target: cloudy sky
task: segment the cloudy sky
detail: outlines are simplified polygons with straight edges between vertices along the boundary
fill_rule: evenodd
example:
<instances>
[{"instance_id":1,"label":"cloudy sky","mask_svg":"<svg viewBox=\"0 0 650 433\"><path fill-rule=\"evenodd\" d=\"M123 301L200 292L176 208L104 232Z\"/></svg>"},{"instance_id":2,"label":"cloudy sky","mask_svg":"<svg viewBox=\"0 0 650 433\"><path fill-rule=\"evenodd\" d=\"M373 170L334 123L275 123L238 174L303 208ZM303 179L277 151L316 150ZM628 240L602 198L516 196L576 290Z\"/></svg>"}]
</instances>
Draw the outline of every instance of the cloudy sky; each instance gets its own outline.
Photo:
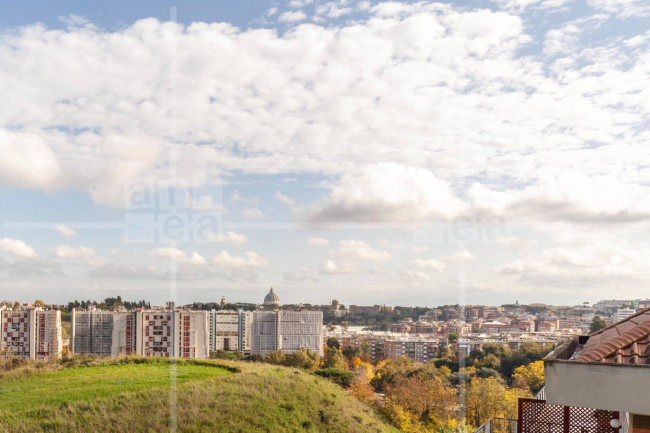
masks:
<instances>
[{"instance_id":1,"label":"cloudy sky","mask_svg":"<svg viewBox=\"0 0 650 433\"><path fill-rule=\"evenodd\" d=\"M57 302L119 295L127 299L214 301L224 295L232 301L259 302L272 285L284 303L325 303L336 297L343 303L415 305L522 302L573 304L605 298L646 298L650 284L650 5L644 0L464 0L451 3L295 0L287 1L206 2L0 2L0 299Z\"/></svg>"}]
</instances>

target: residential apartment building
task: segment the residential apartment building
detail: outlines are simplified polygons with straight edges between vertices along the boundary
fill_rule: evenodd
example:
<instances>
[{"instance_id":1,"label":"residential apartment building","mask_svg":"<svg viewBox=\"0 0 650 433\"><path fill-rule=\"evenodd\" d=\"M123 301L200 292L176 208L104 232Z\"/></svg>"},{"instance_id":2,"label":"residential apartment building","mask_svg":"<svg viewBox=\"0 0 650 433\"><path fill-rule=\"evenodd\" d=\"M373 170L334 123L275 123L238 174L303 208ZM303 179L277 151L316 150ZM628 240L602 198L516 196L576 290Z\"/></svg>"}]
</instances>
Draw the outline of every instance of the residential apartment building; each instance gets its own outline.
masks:
<instances>
[{"instance_id":1,"label":"residential apartment building","mask_svg":"<svg viewBox=\"0 0 650 433\"><path fill-rule=\"evenodd\" d=\"M113 323L111 347L111 356L131 355L136 353L137 347L136 345L138 320L137 319L137 312L113 312Z\"/></svg>"},{"instance_id":2,"label":"residential apartment building","mask_svg":"<svg viewBox=\"0 0 650 433\"><path fill-rule=\"evenodd\" d=\"M637 312L635 309L627 308L618 308L614 314L612 319L614 323L617 322L624 320L633 315Z\"/></svg>"},{"instance_id":3,"label":"residential apartment building","mask_svg":"<svg viewBox=\"0 0 650 433\"><path fill-rule=\"evenodd\" d=\"M114 312L91 309L87 311L72 310L71 317L71 340L70 347L71 353L81 353L108 356L130 355L193 358L208 358L210 347L209 313L204 311L156 311Z\"/></svg>"},{"instance_id":4,"label":"residential apartment building","mask_svg":"<svg viewBox=\"0 0 650 433\"><path fill-rule=\"evenodd\" d=\"M91 308L87 311L78 311L73 308L71 312L71 320L70 349L71 353L86 354L93 354L107 356L111 356L112 352L113 332L113 313L109 311L102 311Z\"/></svg>"},{"instance_id":5,"label":"residential apartment building","mask_svg":"<svg viewBox=\"0 0 650 433\"><path fill-rule=\"evenodd\" d=\"M188 358L192 359L197 358L209 358L210 346L209 311L174 311L174 323L178 338L174 338L173 353L173 357Z\"/></svg>"},{"instance_id":6,"label":"residential apartment building","mask_svg":"<svg viewBox=\"0 0 650 433\"><path fill-rule=\"evenodd\" d=\"M279 336L278 315L276 311L255 311L253 314L253 326L251 350L252 354L256 354L265 355L274 351L279 350Z\"/></svg>"},{"instance_id":7,"label":"residential apartment building","mask_svg":"<svg viewBox=\"0 0 650 433\"><path fill-rule=\"evenodd\" d=\"M603 300L599 301L595 304L596 310L599 313L612 314L618 309L625 306L631 305L636 307L637 303L637 300L619 300L614 299L610 300Z\"/></svg>"},{"instance_id":8,"label":"residential apartment building","mask_svg":"<svg viewBox=\"0 0 650 433\"><path fill-rule=\"evenodd\" d=\"M480 330L487 334L504 334L502 333L516 334L525 333L534 331L534 325L528 322L514 323L510 324L506 324L499 322L486 322L481 325Z\"/></svg>"},{"instance_id":9,"label":"residential apartment building","mask_svg":"<svg viewBox=\"0 0 650 433\"><path fill-rule=\"evenodd\" d=\"M265 355L270 352L280 350L286 353L292 353L304 348L323 356L323 338L322 311L280 311L254 311L253 316L253 328L251 350L253 354Z\"/></svg>"},{"instance_id":10,"label":"residential apartment building","mask_svg":"<svg viewBox=\"0 0 650 433\"><path fill-rule=\"evenodd\" d=\"M136 354L147 357L153 356L170 357L174 357L174 338L176 334L174 327L174 311L139 311L137 314Z\"/></svg>"},{"instance_id":11,"label":"residential apartment building","mask_svg":"<svg viewBox=\"0 0 650 433\"><path fill-rule=\"evenodd\" d=\"M279 319L279 349L286 353L292 353L298 351L304 348L323 356L323 313L320 311L278 311Z\"/></svg>"},{"instance_id":12,"label":"residential apartment building","mask_svg":"<svg viewBox=\"0 0 650 433\"><path fill-rule=\"evenodd\" d=\"M402 356L406 356L415 361L425 363L432 359L436 358L438 351L438 341L424 341L412 340L408 341L398 340L384 340L384 359L392 360L396 360Z\"/></svg>"},{"instance_id":13,"label":"residential apartment building","mask_svg":"<svg viewBox=\"0 0 650 433\"><path fill-rule=\"evenodd\" d=\"M253 317L253 312L228 310L212 310L210 313L210 345L212 351L222 350L231 351L239 351L245 354L251 353L251 341Z\"/></svg>"},{"instance_id":14,"label":"residential apartment building","mask_svg":"<svg viewBox=\"0 0 650 433\"><path fill-rule=\"evenodd\" d=\"M136 353L142 356L151 356L193 358L207 358L209 354L209 323L207 311L189 311L178 310L174 311L138 311L137 322Z\"/></svg>"},{"instance_id":15,"label":"residential apartment building","mask_svg":"<svg viewBox=\"0 0 650 433\"><path fill-rule=\"evenodd\" d=\"M0 311L0 354L7 356L13 356L28 360L33 360L41 362L46 362L60 358L62 350L61 319L60 311L35 308L34 309L22 310L4 309Z\"/></svg>"}]
</instances>

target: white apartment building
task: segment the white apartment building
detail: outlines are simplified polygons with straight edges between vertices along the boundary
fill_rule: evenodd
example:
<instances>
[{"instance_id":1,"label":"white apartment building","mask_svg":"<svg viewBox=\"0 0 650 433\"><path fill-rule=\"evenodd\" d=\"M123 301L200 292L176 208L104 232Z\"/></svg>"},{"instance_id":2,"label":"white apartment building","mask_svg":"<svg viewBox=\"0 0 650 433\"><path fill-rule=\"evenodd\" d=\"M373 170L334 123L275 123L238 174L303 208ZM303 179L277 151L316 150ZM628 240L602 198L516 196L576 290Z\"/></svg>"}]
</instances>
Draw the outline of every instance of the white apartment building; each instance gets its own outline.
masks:
<instances>
[{"instance_id":1,"label":"white apartment building","mask_svg":"<svg viewBox=\"0 0 650 433\"><path fill-rule=\"evenodd\" d=\"M628 305L632 305L637 306L637 300L619 300L614 299L610 300L599 300L595 305L597 313L604 313L609 314L622 307Z\"/></svg>"},{"instance_id":2,"label":"white apartment building","mask_svg":"<svg viewBox=\"0 0 650 433\"><path fill-rule=\"evenodd\" d=\"M158 311L114 312L90 309L89 311L72 311L71 342L70 348L72 353L82 353L109 356L131 355L191 358L209 358L210 343L209 313L205 311Z\"/></svg>"},{"instance_id":3,"label":"white apartment building","mask_svg":"<svg viewBox=\"0 0 650 433\"><path fill-rule=\"evenodd\" d=\"M74 308L71 312L70 352L74 354L78 353L111 356L129 355L136 353L136 312L114 312L97 310L92 308L87 311L79 311Z\"/></svg>"},{"instance_id":4,"label":"white apartment building","mask_svg":"<svg viewBox=\"0 0 650 433\"><path fill-rule=\"evenodd\" d=\"M613 320L611 320L615 323L623 320L633 315L637 312L635 309L625 308L618 308L613 316Z\"/></svg>"},{"instance_id":5,"label":"white apartment building","mask_svg":"<svg viewBox=\"0 0 650 433\"><path fill-rule=\"evenodd\" d=\"M174 338L173 357L196 359L209 358L210 346L209 312L205 311L174 311L174 323L178 338Z\"/></svg>"},{"instance_id":6,"label":"white apartment building","mask_svg":"<svg viewBox=\"0 0 650 433\"><path fill-rule=\"evenodd\" d=\"M207 311L139 311L137 316L136 353L142 356L151 356L193 358L209 358L209 327Z\"/></svg>"},{"instance_id":7,"label":"white apartment building","mask_svg":"<svg viewBox=\"0 0 650 433\"><path fill-rule=\"evenodd\" d=\"M304 348L317 353L321 356L324 356L323 349L323 313L320 311L279 311L278 314L279 349L286 353L292 353L298 351Z\"/></svg>"},{"instance_id":8,"label":"white apartment building","mask_svg":"<svg viewBox=\"0 0 650 433\"><path fill-rule=\"evenodd\" d=\"M153 356L170 357L174 357L174 338L176 334L174 327L174 311L137 311L136 354L147 357Z\"/></svg>"},{"instance_id":9,"label":"white apartment building","mask_svg":"<svg viewBox=\"0 0 650 433\"><path fill-rule=\"evenodd\" d=\"M264 355L273 351L280 350L286 353L293 353L304 348L323 356L323 337L322 312L318 311L254 311L253 318L252 353Z\"/></svg>"},{"instance_id":10,"label":"white apartment building","mask_svg":"<svg viewBox=\"0 0 650 433\"><path fill-rule=\"evenodd\" d=\"M251 341L253 317L253 312L248 312L241 310L237 311L231 310L212 310L210 313L210 345L212 351L222 350L231 351L240 351L248 355L251 351Z\"/></svg>"},{"instance_id":11,"label":"white apartment building","mask_svg":"<svg viewBox=\"0 0 650 433\"><path fill-rule=\"evenodd\" d=\"M22 310L4 309L0 311L0 353L6 356L14 356L35 361L44 362L60 358L62 350L61 319L60 311L37 309Z\"/></svg>"},{"instance_id":12,"label":"white apartment building","mask_svg":"<svg viewBox=\"0 0 650 433\"><path fill-rule=\"evenodd\" d=\"M253 354L265 355L279 349L278 315L276 311L255 311L253 314L253 326L251 350Z\"/></svg>"}]
</instances>

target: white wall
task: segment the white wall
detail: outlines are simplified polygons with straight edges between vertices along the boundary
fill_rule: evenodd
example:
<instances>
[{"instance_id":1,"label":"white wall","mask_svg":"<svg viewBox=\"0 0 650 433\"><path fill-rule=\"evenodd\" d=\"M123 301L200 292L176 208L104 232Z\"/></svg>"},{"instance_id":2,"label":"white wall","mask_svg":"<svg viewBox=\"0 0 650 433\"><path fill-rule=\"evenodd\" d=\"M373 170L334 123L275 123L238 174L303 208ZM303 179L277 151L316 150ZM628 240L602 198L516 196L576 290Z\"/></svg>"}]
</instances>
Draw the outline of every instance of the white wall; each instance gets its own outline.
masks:
<instances>
[{"instance_id":1,"label":"white wall","mask_svg":"<svg viewBox=\"0 0 650 433\"><path fill-rule=\"evenodd\" d=\"M552 404L602 409L650 415L650 365L635 365L604 363L580 363L573 361L563 361L553 360L545 362L545 383L547 399L547 403Z\"/></svg>"}]
</instances>

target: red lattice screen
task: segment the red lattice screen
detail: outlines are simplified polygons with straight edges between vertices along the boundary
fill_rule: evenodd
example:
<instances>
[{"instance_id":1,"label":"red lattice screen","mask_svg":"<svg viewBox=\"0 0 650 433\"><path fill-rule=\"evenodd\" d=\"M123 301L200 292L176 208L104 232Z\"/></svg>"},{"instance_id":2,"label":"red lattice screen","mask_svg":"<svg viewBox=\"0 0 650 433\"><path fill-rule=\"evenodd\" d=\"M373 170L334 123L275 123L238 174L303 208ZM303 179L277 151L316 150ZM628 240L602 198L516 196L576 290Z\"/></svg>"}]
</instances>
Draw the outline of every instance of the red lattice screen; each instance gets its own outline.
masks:
<instances>
[{"instance_id":1,"label":"red lattice screen","mask_svg":"<svg viewBox=\"0 0 650 433\"><path fill-rule=\"evenodd\" d=\"M618 412L601 410L589 408L562 406L546 404L545 400L529 399L519 399L518 418L518 433L618 433L618 429L611 428L610 421L619 417Z\"/></svg>"}]
</instances>

